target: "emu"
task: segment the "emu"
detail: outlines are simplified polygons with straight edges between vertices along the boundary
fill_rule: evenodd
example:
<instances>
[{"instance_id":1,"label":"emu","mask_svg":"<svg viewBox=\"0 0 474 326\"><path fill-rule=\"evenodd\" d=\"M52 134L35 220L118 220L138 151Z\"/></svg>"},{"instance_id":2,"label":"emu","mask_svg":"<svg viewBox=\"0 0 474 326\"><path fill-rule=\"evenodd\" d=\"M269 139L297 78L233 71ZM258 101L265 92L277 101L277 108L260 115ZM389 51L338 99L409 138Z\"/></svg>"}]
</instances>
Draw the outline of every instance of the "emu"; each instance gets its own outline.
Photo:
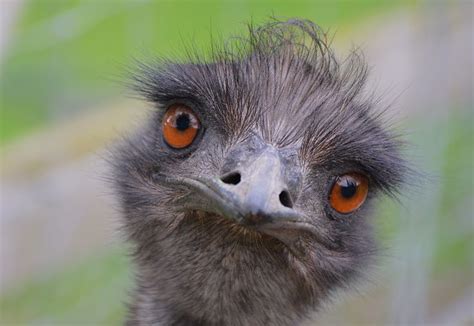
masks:
<instances>
[{"instance_id":1,"label":"emu","mask_svg":"<svg viewBox=\"0 0 474 326\"><path fill-rule=\"evenodd\" d=\"M161 59L151 64L139 64L131 86L153 105L154 109L144 126L120 144L112 157L115 185L123 209L123 229L133 248L136 277L136 286L129 307L128 325L297 325L313 315L335 290L349 287L361 278L377 252L370 220L374 199L381 194L396 194L405 179L407 165L401 154L402 143L377 108L377 103L364 89L368 69L360 53L355 51L342 63L334 55L318 26L309 21L293 19L286 21L274 21L258 27L249 27L249 36L234 39L232 45L214 46L210 56L189 55L187 61L177 62Z\"/></svg>"}]
</instances>

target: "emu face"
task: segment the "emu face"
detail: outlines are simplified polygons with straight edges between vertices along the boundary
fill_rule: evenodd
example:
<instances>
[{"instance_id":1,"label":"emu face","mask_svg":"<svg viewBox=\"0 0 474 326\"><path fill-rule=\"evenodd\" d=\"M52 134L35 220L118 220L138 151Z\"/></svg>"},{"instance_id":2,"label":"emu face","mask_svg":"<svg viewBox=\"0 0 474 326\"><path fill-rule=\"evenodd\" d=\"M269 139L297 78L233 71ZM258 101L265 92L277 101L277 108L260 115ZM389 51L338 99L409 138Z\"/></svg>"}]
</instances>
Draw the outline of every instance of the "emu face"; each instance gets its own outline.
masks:
<instances>
[{"instance_id":1,"label":"emu face","mask_svg":"<svg viewBox=\"0 0 474 326\"><path fill-rule=\"evenodd\" d=\"M312 23L293 20L283 23L275 23L251 30L249 38L234 48L217 51L210 62L195 58L186 63L161 62L154 66L142 65L133 86L156 106L146 126L123 144L114 158L116 184L123 204L125 231L135 247L134 255L137 266L137 292L131 307L130 322L135 323L194 324L294 324L316 309L330 292L360 275L375 252L368 216L373 198L380 192L393 193L401 183L405 167L399 152L400 144L385 127L380 115L374 113L372 99L362 94L367 70L359 55L353 53L342 66L338 63Z\"/></svg>"}]
</instances>

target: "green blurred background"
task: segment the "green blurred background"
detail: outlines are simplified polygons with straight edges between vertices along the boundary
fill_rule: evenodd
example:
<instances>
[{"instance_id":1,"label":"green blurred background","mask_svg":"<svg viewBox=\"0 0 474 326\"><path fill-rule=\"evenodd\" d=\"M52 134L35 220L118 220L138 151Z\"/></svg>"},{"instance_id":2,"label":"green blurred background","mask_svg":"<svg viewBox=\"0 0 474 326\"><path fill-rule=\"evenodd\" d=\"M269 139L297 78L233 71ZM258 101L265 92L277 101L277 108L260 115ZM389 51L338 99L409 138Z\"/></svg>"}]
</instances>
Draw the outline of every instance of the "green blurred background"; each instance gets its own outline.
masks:
<instances>
[{"instance_id":1,"label":"green blurred background","mask_svg":"<svg viewBox=\"0 0 474 326\"><path fill-rule=\"evenodd\" d=\"M382 199L376 222L381 243L386 249L368 282L360 285L356 293L338 295L333 306L319 318L321 324L373 323L382 324L468 324L474 322L474 222L473 213L474 185L473 48L473 6L472 2L442 1L211 1L26 1L0 0L0 111L0 242L0 324L119 324L124 318L124 302L133 281L125 247L117 230L118 220L115 200L103 178L107 168L102 158L104 151L120 134L137 127L148 105L132 98L121 82L134 58L151 61L156 56L181 57L185 44L192 43L204 51L210 47L212 34L214 39L244 33L248 22L261 23L273 16L281 19L299 17L313 20L334 36L334 47L342 59L354 44L365 52L372 71L369 87L383 97L381 105L390 105L389 112L410 143L406 156L427 176L424 181L406 190L398 202Z\"/></svg>"}]
</instances>

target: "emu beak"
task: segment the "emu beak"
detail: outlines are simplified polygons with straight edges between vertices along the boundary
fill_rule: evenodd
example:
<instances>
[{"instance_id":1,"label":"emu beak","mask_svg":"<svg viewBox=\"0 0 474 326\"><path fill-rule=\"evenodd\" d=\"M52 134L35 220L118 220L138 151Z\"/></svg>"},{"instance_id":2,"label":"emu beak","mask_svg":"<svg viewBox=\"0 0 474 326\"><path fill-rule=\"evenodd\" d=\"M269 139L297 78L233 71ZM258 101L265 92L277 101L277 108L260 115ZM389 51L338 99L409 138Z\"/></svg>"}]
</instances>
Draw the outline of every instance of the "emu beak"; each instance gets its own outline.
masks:
<instances>
[{"instance_id":1,"label":"emu beak","mask_svg":"<svg viewBox=\"0 0 474 326\"><path fill-rule=\"evenodd\" d=\"M257 226L281 220L292 220L296 218L298 214L292 209L293 205L291 197L284 179L284 169L277 151L269 146L255 157L245 163L239 164L232 172L228 173L221 177L218 183L218 191L223 194L228 201L232 202L230 209L237 208L236 212L231 212L230 217L236 219L239 223L251 226Z\"/></svg>"},{"instance_id":2,"label":"emu beak","mask_svg":"<svg viewBox=\"0 0 474 326\"><path fill-rule=\"evenodd\" d=\"M176 185L185 186L191 191L190 195L182 201L183 209L195 209L217 214L243 225L268 233L279 232L283 229L294 228L300 228L304 223L302 215L293 208L293 203L288 184L296 180L289 179L287 166L283 163L277 150L270 146L263 146L243 160L239 159L231 160L235 163L232 171L219 177L167 177L161 176L160 180Z\"/></svg>"}]
</instances>

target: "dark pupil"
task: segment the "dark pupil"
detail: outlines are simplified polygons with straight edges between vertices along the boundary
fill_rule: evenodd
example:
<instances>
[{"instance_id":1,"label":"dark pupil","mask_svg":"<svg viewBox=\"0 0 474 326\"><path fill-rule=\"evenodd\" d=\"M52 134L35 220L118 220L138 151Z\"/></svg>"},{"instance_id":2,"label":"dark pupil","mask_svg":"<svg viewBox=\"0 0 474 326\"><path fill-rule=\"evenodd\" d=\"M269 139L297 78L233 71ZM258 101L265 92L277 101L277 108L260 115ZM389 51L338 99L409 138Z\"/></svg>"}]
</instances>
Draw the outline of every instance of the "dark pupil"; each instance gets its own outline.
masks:
<instances>
[{"instance_id":1,"label":"dark pupil","mask_svg":"<svg viewBox=\"0 0 474 326\"><path fill-rule=\"evenodd\" d=\"M348 199L352 197L356 194L357 188L357 186L355 182L346 178L340 184L341 190L341 194L343 197Z\"/></svg>"},{"instance_id":2,"label":"dark pupil","mask_svg":"<svg viewBox=\"0 0 474 326\"><path fill-rule=\"evenodd\" d=\"M188 115L186 114L181 114L177 117L176 122L176 128L180 131L184 131L189 128L190 124L190 120Z\"/></svg>"}]
</instances>

